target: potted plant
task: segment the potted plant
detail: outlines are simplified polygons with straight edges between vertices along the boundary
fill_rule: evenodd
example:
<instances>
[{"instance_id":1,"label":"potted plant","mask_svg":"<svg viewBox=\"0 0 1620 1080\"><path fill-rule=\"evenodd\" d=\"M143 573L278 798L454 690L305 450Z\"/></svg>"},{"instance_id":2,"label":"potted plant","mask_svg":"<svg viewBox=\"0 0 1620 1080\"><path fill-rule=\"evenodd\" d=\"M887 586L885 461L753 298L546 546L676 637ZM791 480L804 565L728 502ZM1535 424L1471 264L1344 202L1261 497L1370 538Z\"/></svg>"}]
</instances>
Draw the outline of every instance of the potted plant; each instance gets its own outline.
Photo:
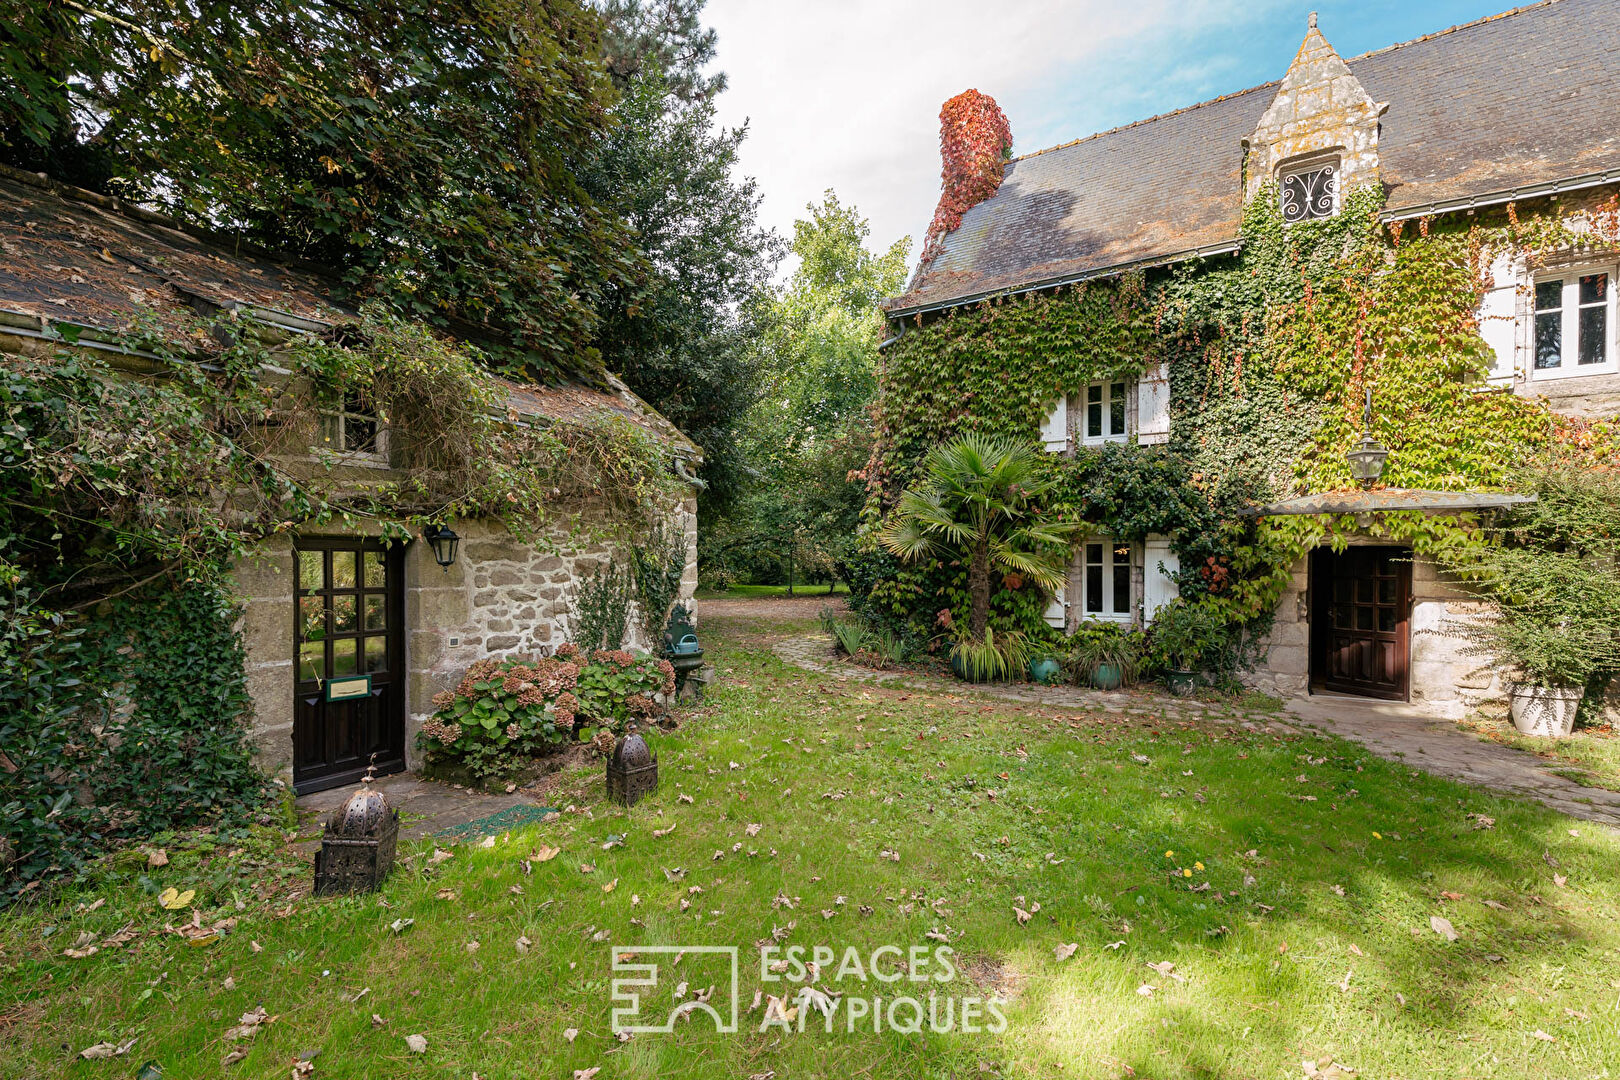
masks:
<instances>
[{"instance_id":1,"label":"potted plant","mask_svg":"<svg viewBox=\"0 0 1620 1080\"><path fill-rule=\"evenodd\" d=\"M1525 734L1558 737L1570 735L1588 683L1620 670L1620 471L1588 468L1556 457L1534 462L1519 479L1522 489L1534 492L1536 499L1507 513L1497 531L1501 541L1480 551L1465 551L1447 560L1447 567L1487 603L1484 617L1450 622L1446 632L1470 641L1464 652L1485 657L1509 688L1511 715L1516 728Z\"/></svg>"},{"instance_id":2,"label":"potted plant","mask_svg":"<svg viewBox=\"0 0 1620 1080\"><path fill-rule=\"evenodd\" d=\"M1063 664L1058 650L1050 645L1040 645L1032 652L1029 661L1029 675L1032 681L1045 685L1054 684L1062 678Z\"/></svg>"},{"instance_id":3,"label":"potted plant","mask_svg":"<svg viewBox=\"0 0 1620 1080\"><path fill-rule=\"evenodd\" d=\"M1114 690L1137 679L1143 658L1144 637L1139 630L1110 625L1082 628L1071 644L1069 655L1071 669L1076 682L1085 682L1099 690Z\"/></svg>"},{"instance_id":4,"label":"potted plant","mask_svg":"<svg viewBox=\"0 0 1620 1080\"><path fill-rule=\"evenodd\" d=\"M1151 628L1152 650L1162 669L1166 688L1175 696L1187 696L1194 692L1199 683L1205 657L1224 642L1225 626L1218 614L1206 607L1178 601L1159 610Z\"/></svg>"},{"instance_id":5,"label":"potted plant","mask_svg":"<svg viewBox=\"0 0 1620 1080\"><path fill-rule=\"evenodd\" d=\"M964 681L979 683L1002 681L1025 669L1029 661L1029 645L1026 635L1018 631L998 631L987 626L982 637L977 637L959 623L953 632L953 642L949 655L949 662L953 672Z\"/></svg>"},{"instance_id":6,"label":"potted plant","mask_svg":"<svg viewBox=\"0 0 1620 1080\"><path fill-rule=\"evenodd\" d=\"M1620 581L1613 566L1567 552L1515 548L1498 550L1475 570L1481 579L1479 589L1488 601L1489 615L1466 624L1458 633L1472 642L1463 651L1486 658L1506 673L1512 722L1522 734L1556 738L1570 736L1589 680L1620 663L1617 625L1620 621Z\"/></svg>"}]
</instances>

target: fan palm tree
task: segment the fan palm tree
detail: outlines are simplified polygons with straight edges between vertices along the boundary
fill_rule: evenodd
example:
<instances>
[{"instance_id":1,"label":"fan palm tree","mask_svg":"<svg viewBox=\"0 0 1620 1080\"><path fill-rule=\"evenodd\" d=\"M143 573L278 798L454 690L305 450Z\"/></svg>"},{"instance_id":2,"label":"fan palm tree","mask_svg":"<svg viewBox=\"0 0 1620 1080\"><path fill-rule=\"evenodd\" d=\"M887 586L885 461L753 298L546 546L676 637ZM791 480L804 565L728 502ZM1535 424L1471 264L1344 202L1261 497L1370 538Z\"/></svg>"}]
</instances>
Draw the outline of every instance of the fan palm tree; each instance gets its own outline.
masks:
<instances>
[{"instance_id":1,"label":"fan palm tree","mask_svg":"<svg viewBox=\"0 0 1620 1080\"><path fill-rule=\"evenodd\" d=\"M1045 472L1040 451L1022 441L973 433L933 449L922 464L923 484L904 493L879 535L880 544L907 563L927 557L955 557L967 564L970 600L969 633L974 640L984 641L989 618L991 568L1018 574L1052 591L1064 582L1068 539L1082 526L1077 522L1042 522L1036 516L1043 498L1054 484Z\"/></svg>"}]
</instances>

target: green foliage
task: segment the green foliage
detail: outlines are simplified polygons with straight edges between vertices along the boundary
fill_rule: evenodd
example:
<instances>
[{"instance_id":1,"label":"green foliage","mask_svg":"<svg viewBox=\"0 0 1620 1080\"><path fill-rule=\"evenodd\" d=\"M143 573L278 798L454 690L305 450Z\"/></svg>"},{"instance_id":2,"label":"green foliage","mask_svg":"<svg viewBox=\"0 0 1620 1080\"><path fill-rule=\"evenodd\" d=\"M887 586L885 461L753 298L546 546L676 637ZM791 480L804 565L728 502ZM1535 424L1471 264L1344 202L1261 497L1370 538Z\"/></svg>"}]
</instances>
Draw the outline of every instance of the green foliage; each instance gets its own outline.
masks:
<instances>
[{"instance_id":1,"label":"green foliage","mask_svg":"<svg viewBox=\"0 0 1620 1080\"><path fill-rule=\"evenodd\" d=\"M646 641L654 648L659 648L672 607L679 596L686 563L687 543L684 531L658 525L645 540L634 543L630 550L632 572L639 614Z\"/></svg>"},{"instance_id":2,"label":"green foliage","mask_svg":"<svg viewBox=\"0 0 1620 1080\"><path fill-rule=\"evenodd\" d=\"M745 416L759 398L762 375L753 343L761 332L760 298L780 258L780 240L757 222L760 195L752 178L738 178L738 153L747 130L720 125L709 94L687 101L678 71L667 75L651 67L627 82L622 100L612 110L613 125L595 144L579 175L595 204L614 210L629 226L635 246L646 255L647 268L635 281L609 284L596 304L600 325L597 341L607 365L704 450L705 512L721 508L739 495L748 476L741 442ZM634 4L643 14L694 6L683 0L662 0L656 5Z\"/></svg>"},{"instance_id":3,"label":"green foliage","mask_svg":"<svg viewBox=\"0 0 1620 1080\"><path fill-rule=\"evenodd\" d=\"M759 400L746 417L741 443L751 470L746 487L723 515L704 519L702 563L726 567L750 581L772 581L793 576L829 577L849 551L859 526L864 490L855 480L871 454L871 425L868 407L876 388L877 349L884 326L876 302L902 287L908 240L898 241L880 256L865 248L869 227L854 207L844 206L831 190L796 223L792 250L800 261L786 287L762 304L761 331L754 343L760 378Z\"/></svg>"},{"instance_id":4,"label":"green foliage","mask_svg":"<svg viewBox=\"0 0 1620 1080\"><path fill-rule=\"evenodd\" d=\"M564 743L572 733L578 701L575 690L583 666L574 659L533 659L480 660L470 667L454 691L439 695L435 700L438 709L423 725L416 737L417 747L425 752L429 765L442 761L456 761L481 778L501 774L521 756L540 753Z\"/></svg>"},{"instance_id":5,"label":"green foliage","mask_svg":"<svg viewBox=\"0 0 1620 1080\"><path fill-rule=\"evenodd\" d=\"M596 305L607 289L631 285L646 266L622 219L587 195L577 174L611 124L612 86L596 52L597 16L572 0L377 0L361 5L298 0L177 6L164 0L128 0L116 13L29 0L5 24L28 39L30 52L6 51L13 80L0 83L0 137L5 161L27 168L52 167L58 178L159 206L189 222L256 242L274 253L338 268L357 295L377 297L400 315L488 337L511 366L550 376L596 370Z\"/></svg>"},{"instance_id":6,"label":"green foliage","mask_svg":"<svg viewBox=\"0 0 1620 1080\"><path fill-rule=\"evenodd\" d=\"M0 717L0 813L11 864L5 867L0 903L30 892L51 876L75 872L110 838L144 838L158 831L207 822L242 821L262 804L265 794L246 739L250 703L246 692L240 636L230 628L239 612L225 594L212 584L161 581L127 593L96 615L80 617L44 610L26 588L8 588L0 607Z\"/></svg>"},{"instance_id":7,"label":"green foliage","mask_svg":"<svg viewBox=\"0 0 1620 1080\"><path fill-rule=\"evenodd\" d=\"M1020 677L1028 668L1031 649L1027 635L1017 630L997 630L986 625L981 637L963 625L953 636L949 657L953 670L964 680L975 683L998 682Z\"/></svg>"},{"instance_id":8,"label":"green foliage","mask_svg":"<svg viewBox=\"0 0 1620 1080\"><path fill-rule=\"evenodd\" d=\"M1536 263L1579 239L1563 218L1502 216L1440 226L1420 222L1415 236L1377 221L1383 197L1377 189L1352 192L1335 218L1284 226L1271 188L1245 207L1242 252L1153 274L992 300L909 325L885 358L869 520L894 514L899 486L916 473L929 450L963 430L987 430L1032 439L1058 395L1079 393L1092 380L1135 376L1155 361L1167 362L1171 389L1171 441L1166 448L1112 447L1049 461L1057 478L1041 512L1048 520L1082 520L1124 540L1167 534L1180 558L1182 595L1216 613L1233 630L1216 669L1230 671L1264 632L1294 563L1309 548L1359 531L1456 564L1479 560L1493 541L1471 515L1378 514L1370 522L1321 518L1251 519L1240 513L1258 502L1351 486L1344 453L1360 432L1361 404L1368 387L1375 397L1373 435L1393 451L1384 481L1395 486L1487 491L1513 485L1516 464L1554 445L1587 461L1614 461L1620 452L1612 427L1557 417L1540 401L1480 386L1490 356L1475 319L1491 254L1508 249ZM871 590L894 604L930 605L934 596L913 586ZM1616 235L1613 206L1598 212L1589 235Z\"/></svg>"},{"instance_id":9,"label":"green foliage","mask_svg":"<svg viewBox=\"0 0 1620 1080\"><path fill-rule=\"evenodd\" d=\"M1231 631L1226 617L1214 606L1179 600L1159 610L1150 631L1150 654L1156 667L1191 672L1219 671L1227 666L1223 661L1228 648Z\"/></svg>"},{"instance_id":10,"label":"green foliage","mask_svg":"<svg viewBox=\"0 0 1620 1080\"><path fill-rule=\"evenodd\" d=\"M612 560L596 565L577 587L570 615L572 640L588 651L598 649L619 649L627 632L629 607L634 596L633 574Z\"/></svg>"},{"instance_id":11,"label":"green foliage","mask_svg":"<svg viewBox=\"0 0 1620 1080\"><path fill-rule=\"evenodd\" d=\"M1620 672L1620 476L1611 470L1590 470L1564 463L1550 463L1530 472L1526 484L1539 496L1536 502L1516 510L1503 525L1504 542L1476 558L1452 561L1448 566L1488 601L1491 618L1466 623L1455 632L1468 641L1467 652L1489 659L1525 684L1582 687Z\"/></svg>"},{"instance_id":12,"label":"green foliage","mask_svg":"<svg viewBox=\"0 0 1620 1080\"><path fill-rule=\"evenodd\" d=\"M1074 683L1085 684L1094 682L1098 668L1108 666L1117 669L1120 682L1126 685L1134 683L1140 674L1146 658L1147 646L1145 635L1139 628L1098 621L1089 621L1081 624L1065 642L1067 666Z\"/></svg>"},{"instance_id":13,"label":"green foliage","mask_svg":"<svg viewBox=\"0 0 1620 1080\"><path fill-rule=\"evenodd\" d=\"M831 625L831 631L838 646L846 654L852 657L860 653L867 641L868 633L866 629L858 620L834 620Z\"/></svg>"},{"instance_id":14,"label":"green foliage","mask_svg":"<svg viewBox=\"0 0 1620 1080\"><path fill-rule=\"evenodd\" d=\"M650 73L662 72L668 95L681 102L692 103L708 100L724 90L727 82L724 72L709 74L703 70L715 59L717 32L702 25L700 15L707 0L597 0L595 5L602 15L601 51L604 63L616 86L628 92Z\"/></svg>"},{"instance_id":15,"label":"green foliage","mask_svg":"<svg viewBox=\"0 0 1620 1080\"><path fill-rule=\"evenodd\" d=\"M923 486L906 491L879 535L882 546L908 563L927 558L951 558L967 565L969 605L968 635L976 641L986 636L991 602L990 570L1026 578L1043 589L1056 589L1064 579L1066 539L1076 531L1079 523L1041 520L1039 511L1052 486L1036 448L1016 440L973 433L933 450L922 464Z\"/></svg>"},{"instance_id":16,"label":"green foliage","mask_svg":"<svg viewBox=\"0 0 1620 1080\"><path fill-rule=\"evenodd\" d=\"M642 654L618 650L595 650L590 655L590 662L581 671L577 688L580 718L594 724L620 731L631 720L645 721L662 712L663 706L656 701L654 695L670 695L674 688L674 671L669 661Z\"/></svg>"}]
</instances>

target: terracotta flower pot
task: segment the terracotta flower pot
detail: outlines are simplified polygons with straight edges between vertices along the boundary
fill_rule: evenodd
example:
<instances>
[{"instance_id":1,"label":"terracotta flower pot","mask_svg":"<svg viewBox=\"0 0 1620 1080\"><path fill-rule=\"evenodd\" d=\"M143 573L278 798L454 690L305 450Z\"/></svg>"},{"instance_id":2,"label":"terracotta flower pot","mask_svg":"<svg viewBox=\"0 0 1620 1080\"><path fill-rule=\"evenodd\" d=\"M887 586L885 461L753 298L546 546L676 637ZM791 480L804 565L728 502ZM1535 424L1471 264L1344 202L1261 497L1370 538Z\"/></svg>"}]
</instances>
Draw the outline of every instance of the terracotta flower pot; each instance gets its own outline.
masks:
<instances>
[{"instance_id":1,"label":"terracotta flower pot","mask_svg":"<svg viewBox=\"0 0 1620 1080\"><path fill-rule=\"evenodd\" d=\"M1578 709L1586 691L1583 687L1520 685L1512 689L1510 697L1510 711L1516 729L1523 734L1556 738L1566 737L1571 734Z\"/></svg>"}]
</instances>

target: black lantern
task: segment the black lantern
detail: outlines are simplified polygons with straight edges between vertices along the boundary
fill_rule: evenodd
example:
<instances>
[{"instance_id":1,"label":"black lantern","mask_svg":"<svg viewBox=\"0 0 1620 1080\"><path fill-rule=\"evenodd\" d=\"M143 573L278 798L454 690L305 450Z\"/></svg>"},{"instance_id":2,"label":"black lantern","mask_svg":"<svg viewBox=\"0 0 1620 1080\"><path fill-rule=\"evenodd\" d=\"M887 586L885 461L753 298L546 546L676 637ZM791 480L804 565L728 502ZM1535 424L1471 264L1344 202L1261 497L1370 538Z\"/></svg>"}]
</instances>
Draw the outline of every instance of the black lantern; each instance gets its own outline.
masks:
<instances>
[{"instance_id":1,"label":"black lantern","mask_svg":"<svg viewBox=\"0 0 1620 1080\"><path fill-rule=\"evenodd\" d=\"M369 771L360 788L332 814L325 827L321 849L316 853L314 893L318 895L371 891L380 887L393 866L398 829L398 811L390 808L382 793L368 786L371 778Z\"/></svg>"},{"instance_id":2,"label":"black lantern","mask_svg":"<svg viewBox=\"0 0 1620 1080\"><path fill-rule=\"evenodd\" d=\"M424 528L423 537L432 548L435 560L447 573L449 568L455 561L460 538L450 527L431 524Z\"/></svg>"},{"instance_id":3,"label":"black lantern","mask_svg":"<svg viewBox=\"0 0 1620 1080\"><path fill-rule=\"evenodd\" d=\"M1366 392L1363 421L1363 434L1356 444L1346 455L1353 478L1369 489L1377 482L1390 452L1371 436L1372 410L1372 392L1370 386Z\"/></svg>"},{"instance_id":4,"label":"black lantern","mask_svg":"<svg viewBox=\"0 0 1620 1080\"><path fill-rule=\"evenodd\" d=\"M644 796L656 792L658 785L657 755L650 751L644 739L638 734L630 734L619 740L607 766L607 790L609 798L626 806L632 806Z\"/></svg>"}]
</instances>

